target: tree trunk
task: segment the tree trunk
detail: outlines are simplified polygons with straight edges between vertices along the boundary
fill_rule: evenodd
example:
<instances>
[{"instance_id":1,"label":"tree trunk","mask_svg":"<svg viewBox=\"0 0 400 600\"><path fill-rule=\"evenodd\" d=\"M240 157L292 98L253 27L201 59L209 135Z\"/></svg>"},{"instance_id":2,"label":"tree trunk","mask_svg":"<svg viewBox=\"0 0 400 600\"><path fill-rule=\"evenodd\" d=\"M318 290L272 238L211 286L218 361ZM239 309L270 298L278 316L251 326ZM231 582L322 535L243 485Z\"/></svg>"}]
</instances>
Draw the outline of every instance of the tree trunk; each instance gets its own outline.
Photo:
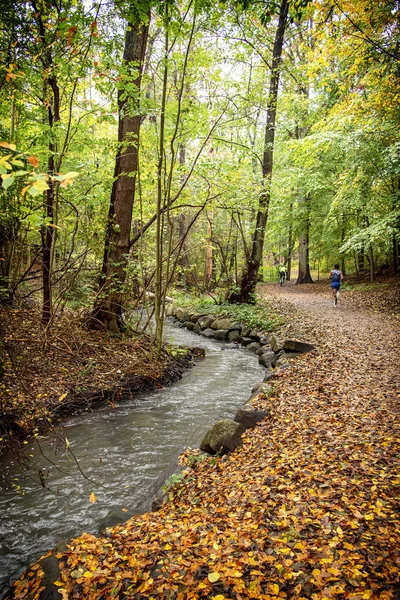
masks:
<instances>
[{"instance_id":1,"label":"tree trunk","mask_svg":"<svg viewBox=\"0 0 400 600\"><path fill-rule=\"evenodd\" d=\"M213 222L214 214L212 209L207 216L207 240L206 249L205 270L204 281L206 290L210 290L212 288L214 268L213 259L213 244L212 240L213 236Z\"/></svg>"},{"instance_id":2,"label":"tree trunk","mask_svg":"<svg viewBox=\"0 0 400 600\"><path fill-rule=\"evenodd\" d=\"M368 257L369 261L370 271L370 281L373 282L374 282L375 278L375 268L373 251L372 244L370 244L369 247Z\"/></svg>"},{"instance_id":3,"label":"tree trunk","mask_svg":"<svg viewBox=\"0 0 400 600\"><path fill-rule=\"evenodd\" d=\"M300 198L299 203L300 209L303 214L303 226L299 238L299 265L298 276L296 282L296 284L314 283L313 282L310 272L309 259L309 230L310 226L309 219L309 211L310 195L308 195Z\"/></svg>"},{"instance_id":4,"label":"tree trunk","mask_svg":"<svg viewBox=\"0 0 400 600\"><path fill-rule=\"evenodd\" d=\"M179 271L179 279L187 290L189 286L189 282L188 278L190 265L188 255L187 231L188 227L188 217L185 211L178 216L178 227L180 247L180 254L178 259ZM185 164L185 148L184 144L180 144L179 149L179 163L182 168ZM184 174L181 177L182 184L184 180Z\"/></svg>"},{"instance_id":5,"label":"tree trunk","mask_svg":"<svg viewBox=\"0 0 400 600\"><path fill-rule=\"evenodd\" d=\"M130 23L126 28L123 60L127 73L135 73L133 95L127 98L124 90L120 89L118 93L119 122L118 135L119 146L116 158L113 184L110 201L101 280L99 294L92 313L91 326L96 328L101 323L107 331L119 332L122 322L121 318L127 259L129 253L131 229L139 155L139 136L142 117L139 113L141 79L147 42L150 14L146 23Z\"/></svg>"},{"instance_id":6,"label":"tree trunk","mask_svg":"<svg viewBox=\"0 0 400 600\"><path fill-rule=\"evenodd\" d=\"M41 234L42 242L42 267L43 289L42 324L46 326L50 322L52 311L52 272L54 233L54 212L57 184L52 177L48 182L49 189L45 192L44 199L44 210L46 218L46 224L42 228ZM49 144L49 155L47 169L50 176L55 174L55 157L57 149L56 136L53 132L54 124L60 121L60 93L56 77L54 75L48 79L49 85L52 89L53 99L52 105L48 106ZM50 69L53 66L51 56L48 61Z\"/></svg>"},{"instance_id":7,"label":"tree trunk","mask_svg":"<svg viewBox=\"0 0 400 600\"><path fill-rule=\"evenodd\" d=\"M290 281L291 275L292 258L293 246L293 202L291 202L289 210L290 212L289 218L290 218L289 224L288 241L288 251L286 263L287 269L287 273L286 277L287 281Z\"/></svg>"},{"instance_id":8,"label":"tree trunk","mask_svg":"<svg viewBox=\"0 0 400 600\"><path fill-rule=\"evenodd\" d=\"M267 108L267 120L265 130L264 149L262 171L263 189L260 195L256 221L256 225L252 240L251 252L247 262L246 268L242 276L240 291L231 293L228 301L245 303L254 302L254 296L260 267L262 260L265 235L270 199L270 190L272 176L276 113L282 52L286 27L288 20L288 0L282 0L280 7L279 20L274 42Z\"/></svg>"}]
</instances>

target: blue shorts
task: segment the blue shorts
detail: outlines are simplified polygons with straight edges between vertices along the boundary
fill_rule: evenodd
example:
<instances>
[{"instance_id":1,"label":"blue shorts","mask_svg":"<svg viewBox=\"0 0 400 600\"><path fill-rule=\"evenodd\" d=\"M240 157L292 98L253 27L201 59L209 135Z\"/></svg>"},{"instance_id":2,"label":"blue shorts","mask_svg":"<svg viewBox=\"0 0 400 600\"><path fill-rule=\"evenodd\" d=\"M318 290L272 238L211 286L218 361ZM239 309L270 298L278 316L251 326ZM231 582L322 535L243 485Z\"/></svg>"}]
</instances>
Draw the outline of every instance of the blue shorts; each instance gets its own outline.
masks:
<instances>
[{"instance_id":1,"label":"blue shorts","mask_svg":"<svg viewBox=\"0 0 400 600\"><path fill-rule=\"evenodd\" d=\"M332 288L335 289L339 290L340 288L340 282L332 282L331 285Z\"/></svg>"}]
</instances>

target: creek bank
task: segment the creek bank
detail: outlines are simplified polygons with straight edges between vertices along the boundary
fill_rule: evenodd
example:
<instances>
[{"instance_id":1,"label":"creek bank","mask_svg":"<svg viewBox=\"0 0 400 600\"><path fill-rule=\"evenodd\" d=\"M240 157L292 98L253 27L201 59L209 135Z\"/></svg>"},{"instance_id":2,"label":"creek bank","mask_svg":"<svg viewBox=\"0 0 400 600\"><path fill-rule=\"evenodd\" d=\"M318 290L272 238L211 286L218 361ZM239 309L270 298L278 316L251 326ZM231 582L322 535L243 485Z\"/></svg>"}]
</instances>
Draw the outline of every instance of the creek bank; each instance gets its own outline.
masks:
<instances>
[{"instance_id":1,"label":"creek bank","mask_svg":"<svg viewBox=\"0 0 400 600\"><path fill-rule=\"evenodd\" d=\"M122 375L117 374L118 379L110 380L107 385L101 386L93 385L92 378L88 378L87 385L80 386L63 394L58 398L52 398L41 414L36 414L27 419L21 410L6 409L1 415L3 426L6 430L5 434L2 440L1 453L6 452L8 447L14 443L18 443L33 435L43 434L63 419L79 414L91 411L97 407L106 404L113 406L123 399L130 398L139 394L156 390L171 385L180 379L185 371L194 366L196 360L204 358L205 354L204 350L200 348L178 348L177 351L170 352L164 348L162 352L162 358L159 369L153 373L128 372Z\"/></svg>"},{"instance_id":2,"label":"creek bank","mask_svg":"<svg viewBox=\"0 0 400 600\"><path fill-rule=\"evenodd\" d=\"M281 341L274 333L249 327L246 323L239 322L227 317L220 317L210 314L189 313L171 303L167 308L166 314L174 323L178 325L205 337L227 342L223 349L229 350L241 346L254 353L258 356L259 364L270 370L277 366L287 368L288 360L315 349L313 345L298 339L302 335L297 335Z\"/></svg>"}]
</instances>

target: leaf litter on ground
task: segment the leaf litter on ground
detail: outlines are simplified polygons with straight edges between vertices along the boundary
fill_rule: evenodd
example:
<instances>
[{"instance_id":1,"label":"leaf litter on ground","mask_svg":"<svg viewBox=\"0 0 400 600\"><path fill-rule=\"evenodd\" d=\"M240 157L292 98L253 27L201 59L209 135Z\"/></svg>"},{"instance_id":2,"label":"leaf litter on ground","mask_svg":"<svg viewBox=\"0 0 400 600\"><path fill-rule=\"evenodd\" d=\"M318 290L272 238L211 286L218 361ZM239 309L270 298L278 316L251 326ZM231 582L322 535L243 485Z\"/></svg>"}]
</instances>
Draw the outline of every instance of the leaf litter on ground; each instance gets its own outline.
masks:
<instances>
[{"instance_id":1,"label":"leaf litter on ground","mask_svg":"<svg viewBox=\"0 0 400 600\"><path fill-rule=\"evenodd\" d=\"M261 291L267 302L287 318L282 335L299 330L317 349L291 362L290 368L277 373L272 397L257 396L254 405L272 407L272 417L244 433L242 449L226 456L195 461L196 452L186 451L181 459L187 465L185 477L170 490L169 499L159 512L139 515L97 537L86 533L70 542L68 550L57 555L61 570L58 585L61 598L101 599L117 598L181 600L198 599L319 599L386 600L398 598L400 583L399 449L398 390L399 375L398 324L386 314L378 315L347 309L341 312L333 308L327 297L264 285ZM14 598L38 598L43 585L41 568L34 564L14 586Z\"/></svg>"}]
</instances>

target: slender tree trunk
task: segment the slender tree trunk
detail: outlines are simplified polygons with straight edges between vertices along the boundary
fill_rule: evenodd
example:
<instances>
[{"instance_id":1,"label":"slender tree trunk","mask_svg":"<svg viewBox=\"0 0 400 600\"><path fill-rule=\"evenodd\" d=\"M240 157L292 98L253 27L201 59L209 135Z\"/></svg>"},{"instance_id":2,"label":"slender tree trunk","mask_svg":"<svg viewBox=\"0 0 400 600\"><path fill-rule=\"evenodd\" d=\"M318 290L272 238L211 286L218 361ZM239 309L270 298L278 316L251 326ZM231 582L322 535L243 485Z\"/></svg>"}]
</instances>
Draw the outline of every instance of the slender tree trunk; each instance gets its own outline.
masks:
<instances>
[{"instance_id":1,"label":"slender tree trunk","mask_svg":"<svg viewBox=\"0 0 400 600\"><path fill-rule=\"evenodd\" d=\"M313 283L310 271L309 260L309 228L310 230L309 211L310 196L309 194L305 196L301 196L299 201L300 211L303 215L302 224L302 230L299 239L299 265L298 276L296 281L296 285L298 284Z\"/></svg>"},{"instance_id":2,"label":"slender tree trunk","mask_svg":"<svg viewBox=\"0 0 400 600\"><path fill-rule=\"evenodd\" d=\"M212 209L207 215L207 242L206 247L205 270L204 283L207 290L211 289L213 281L214 266L213 263L213 245L212 241L213 235L213 225L214 213Z\"/></svg>"},{"instance_id":3,"label":"slender tree trunk","mask_svg":"<svg viewBox=\"0 0 400 600\"><path fill-rule=\"evenodd\" d=\"M373 250L372 244L369 245L368 255L370 270L370 281L374 283L375 277L375 264Z\"/></svg>"},{"instance_id":4,"label":"slender tree trunk","mask_svg":"<svg viewBox=\"0 0 400 600\"><path fill-rule=\"evenodd\" d=\"M345 257L346 256L342 255L339 262L340 264L340 270L342 271L343 275L346 275L346 268ZM341 245L343 245L345 237L345 224L344 217L342 217L341 237Z\"/></svg>"},{"instance_id":5,"label":"slender tree trunk","mask_svg":"<svg viewBox=\"0 0 400 600\"><path fill-rule=\"evenodd\" d=\"M118 93L119 122L118 135L119 146L114 171L114 181L111 194L102 271L99 294L93 310L91 324L94 328L101 323L108 331L119 332L122 321L121 317L127 261L130 245L130 239L139 155L139 137L142 117L139 110L141 79L148 35L150 16L148 12L148 20L144 23L130 23L126 28L123 60L126 71L136 73L133 96L126 97L126 92L121 88Z\"/></svg>"},{"instance_id":6,"label":"slender tree trunk","mask_svg":"<svg viewBox=\"0 0 400 600\"><path fill-rule=\"evenodd\" d=\"M288 244L288 249L287 262L286 260L287 266L287 272L286 279L290 282L291 274L292 259L293 245L293 202L291 201L289 209L290 214L289 215L289 221Z\"/></svg>"},{"instance_id":7,"label":"slender tree trunk","mask_svg":"<svg viewBox=\"0 0 400 600\"><path fill-rule=\"evenodd\" d=\"M188 282L189 270L188 245L187 237L188 219L186 212L182 212L178 218L178 224L179 240L181 251L178 260L178 264L180 269L179 276L180 280L186 289L189 287L189 280ZM179 163L182 168L185 164L185 160L186 156L185 151L185 146L180 143L179 150ZM181 181L183 184L184 178L183 174Z\"/></svg>"},{"instance_id":8,"label":"slender tree trunk","mask_svg":"<svg viewBox=\"0 0 400 600\"><path fill-rule=\"evenodd\" d=\"M265 132L263 162L262 171L263 189L260 195L255 230L253 234L251 252L247 262L246 268L242 276L240 291L229 296L230 301L243 303L254 302L254 297L260 266L262 262L266 225L267 223L270 200L275 132L276 113L282 52L286 27L288 20L288 0L282 0L280 7L279 20L275 37L272 57L271 74L267 107L267 119Z\"/></svg>"},{"instance_id":9,"label":"slender tree trunk","mask_svg":"<svg viewBox=\"0 0 400 600\"><path fill-rule=\"evenodd\" d=\"M52 271L54 236L54 221L56 190L57 184L52 177L48 182L49 189L45 192L44 199L44 210L46 217L46 224L42 228L41 236L42 238L42 264L43 288L42 324L46 325L50 322L52 311ZM56 135L53 131L55 124L60 121L60 93L56 77L53 75L47 80L52 91L53 99L52 105L48 106L49 144L49 155L47 169L50 176L55 175L55 157L57 148ZM49 68L52 68L52 61L49 57Z\"/></svg>"}]
</instances>

